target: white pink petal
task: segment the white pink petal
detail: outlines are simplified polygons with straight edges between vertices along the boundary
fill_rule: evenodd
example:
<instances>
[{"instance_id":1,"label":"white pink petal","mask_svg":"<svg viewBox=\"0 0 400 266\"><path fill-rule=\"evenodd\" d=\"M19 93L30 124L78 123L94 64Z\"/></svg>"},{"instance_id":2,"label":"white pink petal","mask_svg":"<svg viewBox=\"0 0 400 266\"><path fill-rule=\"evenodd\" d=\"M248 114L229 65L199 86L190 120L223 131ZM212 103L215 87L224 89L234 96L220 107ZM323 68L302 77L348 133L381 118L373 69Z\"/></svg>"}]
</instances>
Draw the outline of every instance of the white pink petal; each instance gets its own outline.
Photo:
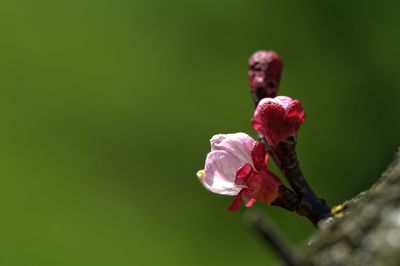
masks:
<instances>
[{"instance_id":1,"label":"white pink petal","mask_svg":"<svg viewBox=\"0 0 400 266\"><path fill-rule=\"evenodd\" d=\"M205 172L203 177L199 179L206 189L217 194L232 195L237 195L244 186L235 184L236 173L239 168L248 163L253 166L251 155L251 152L256 142L251 137L244 133L237 133L233 134L220 134L216 135L210 140L211 144L211 151L207 156L205 167Z\"/></svg>"}]
</instances>

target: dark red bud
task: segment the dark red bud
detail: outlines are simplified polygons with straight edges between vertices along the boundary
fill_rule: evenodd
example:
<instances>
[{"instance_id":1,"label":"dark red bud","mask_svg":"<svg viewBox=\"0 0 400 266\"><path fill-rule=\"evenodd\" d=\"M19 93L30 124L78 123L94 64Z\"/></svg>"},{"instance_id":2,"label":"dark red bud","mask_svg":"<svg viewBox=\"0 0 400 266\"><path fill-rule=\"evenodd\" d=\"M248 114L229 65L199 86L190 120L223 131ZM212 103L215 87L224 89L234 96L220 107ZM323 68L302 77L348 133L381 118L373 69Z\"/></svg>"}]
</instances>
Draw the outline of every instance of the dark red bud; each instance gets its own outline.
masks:
<instances>
[{"instance_id":1,"label":"dark red bud","mask_svg":"<svg viewBox=\"0 0 400 266\"><path fill-rule=\"evenodd\" d=\"M283 63L277 53L273 51L267 51L261 50L256 52L250 57L248 61L249 71L248 73L249 77L249 84L253 98L256 104L262 99L268 97L272 98L276 96L278 92L281 75L283 68Z\"/></svg>"}]
</instances>

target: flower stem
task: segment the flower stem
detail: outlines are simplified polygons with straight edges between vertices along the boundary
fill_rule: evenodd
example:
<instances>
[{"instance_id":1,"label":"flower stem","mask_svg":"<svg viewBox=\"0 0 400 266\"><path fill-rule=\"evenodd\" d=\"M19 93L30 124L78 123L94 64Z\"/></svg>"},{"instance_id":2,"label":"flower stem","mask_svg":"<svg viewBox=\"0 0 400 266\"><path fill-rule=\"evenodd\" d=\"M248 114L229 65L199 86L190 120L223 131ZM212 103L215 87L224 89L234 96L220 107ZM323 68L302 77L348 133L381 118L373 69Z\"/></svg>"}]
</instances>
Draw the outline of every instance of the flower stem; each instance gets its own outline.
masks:
<instances>
[{"instance_id":1,"label":"flower stem","mask_svg":"<svg viewBox=\"0 0 400 266\"><path fill-rule=\"evenodd\" d=\"M324 199L318 197L312 189L304 177L297 156L295 146L296 148L296 142L294 138L290 138L284 142L280 142L274 150L275 152L273 158L277 156L277 163L290 185L296 193L300 201L298 206L296 212L306 217L317 227L318 222L331 216L331 212L329 207Z\"/></svg>"},{"instance_id":2,"label":"flower stem","mask_svg":"<svg viewBox=\"0 0 400 266\"><path fill-rule=\"evenodd\" d=\"M296 194L296 193L289 189L284 185L283 184L279 186L278 197L270 204L272 205L287 209L287 210L292 211L296 211L299 205L300 201L299 197Z\"/></svg>"}]
</instances>

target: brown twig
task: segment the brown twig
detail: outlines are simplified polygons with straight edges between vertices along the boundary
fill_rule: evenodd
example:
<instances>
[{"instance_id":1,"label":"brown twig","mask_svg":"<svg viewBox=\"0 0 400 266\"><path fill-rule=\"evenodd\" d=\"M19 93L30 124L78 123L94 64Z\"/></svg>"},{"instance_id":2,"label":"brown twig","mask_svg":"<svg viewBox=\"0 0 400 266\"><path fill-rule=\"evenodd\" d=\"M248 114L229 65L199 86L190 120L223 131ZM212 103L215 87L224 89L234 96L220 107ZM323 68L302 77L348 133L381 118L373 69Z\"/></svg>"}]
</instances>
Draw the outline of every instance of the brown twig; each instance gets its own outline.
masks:
<instances>
[{"instance_id":1,"label":"brown twig","mask_svg":"<svg viewBox=\"0 0 400 266\"><path fill-rule=\"evenodd\" d=\"M254 210L251 210L246 213L244 217L245 222L253 231L259 235L264 242L271 248L283 263L287 266L300 266L291 248L287 245L280 239L276 233L276 228L272 228L271 223L264 217L258 212Z\"/></svg>"}]
</instances>

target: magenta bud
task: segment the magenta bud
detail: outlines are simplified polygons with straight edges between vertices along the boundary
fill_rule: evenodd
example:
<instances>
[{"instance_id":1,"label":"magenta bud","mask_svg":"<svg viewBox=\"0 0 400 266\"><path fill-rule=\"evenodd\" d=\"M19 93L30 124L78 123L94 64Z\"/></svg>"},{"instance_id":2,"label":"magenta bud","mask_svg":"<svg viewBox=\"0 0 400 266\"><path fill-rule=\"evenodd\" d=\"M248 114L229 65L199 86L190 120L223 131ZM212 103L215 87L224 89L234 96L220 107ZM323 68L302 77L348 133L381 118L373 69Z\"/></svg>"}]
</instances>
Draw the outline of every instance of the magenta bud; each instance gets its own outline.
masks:
<instances>
[{"instance_id":1,"label":"magenta bud","mask_svg":"<svg viewBox=\"0 0 400 266\"><path fill-rule=\"evenodd\" d=\"M249 71L248 73L249 77L249 84L252 95L254 100L256 104L262 99L268 97L272 98L276 96L278 92L281 75L283 68L283 63L277 53L273 51L260 50L256 52L250 57L248 61Z\"/></svg>"}]
</instances>

